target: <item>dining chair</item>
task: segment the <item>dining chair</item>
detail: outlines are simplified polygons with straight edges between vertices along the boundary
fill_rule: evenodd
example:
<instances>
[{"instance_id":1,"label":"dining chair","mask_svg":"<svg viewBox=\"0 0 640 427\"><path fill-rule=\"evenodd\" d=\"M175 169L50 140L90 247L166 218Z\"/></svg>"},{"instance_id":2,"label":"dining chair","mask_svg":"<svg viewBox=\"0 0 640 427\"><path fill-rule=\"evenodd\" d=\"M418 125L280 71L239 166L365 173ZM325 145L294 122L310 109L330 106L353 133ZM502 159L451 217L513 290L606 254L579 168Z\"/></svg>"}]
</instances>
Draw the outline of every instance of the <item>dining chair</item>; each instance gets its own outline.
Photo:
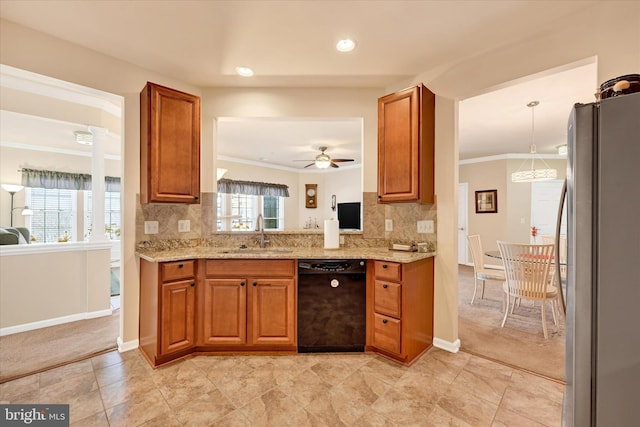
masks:
<instances>
[{"instance_id":1,"label":"dining chair","mask_svg":"<svg viewBox=\"0 0 640 427\"><path fill-rule=\"evenodd\" d=\"M567 252L567 239L566 235L561 234L558 240L559 252L560 265L559 272L559 279L556 273L556 265L555 261L552 261L550 272L550 282L554 283L557 286L561 286L566 280L566 272L567 268L566 264ZM556 237L552 235L542 235L542 244L556 244ZM556 252L554 247L554 258Z\"/></svg>"},{"instance_id":2,"label":"dining chair","mask_svg":"<svg viewBox=\"0 0 640 427\"><path fill-rule=\"evenodd\" d=\"M505 275L502 270L487 268L484 263L484 252L482 246L480 235L469 235L468 240L474 268L474 292L470 304L473 304L475 299L478 287L478 281L482 280L482 291L481 298L484 298L484 294L485 280L494 280L504 282L505 280Z\"/></svg>"},{"instance_id":3,"label":"dining chair","mask_svg":"<svg viewBox=\"0 0 640 427\"><path fill-rule=\"evenodd\" d=\"M522 244L497 241L505 270L506 280L503 287L506 299L506 307L504 316L501 326L505 325L509 312L513 313L517 300L523 299L541 302L541 314L544 339L548 338L545 309L547 300L551 301L551 306L554 324L558 325L556 313L558 292L557 287L549 283L551 266L554 253L554 244ZM511 310L508 309L511 302Z\"/></svg>"}]
</instances>

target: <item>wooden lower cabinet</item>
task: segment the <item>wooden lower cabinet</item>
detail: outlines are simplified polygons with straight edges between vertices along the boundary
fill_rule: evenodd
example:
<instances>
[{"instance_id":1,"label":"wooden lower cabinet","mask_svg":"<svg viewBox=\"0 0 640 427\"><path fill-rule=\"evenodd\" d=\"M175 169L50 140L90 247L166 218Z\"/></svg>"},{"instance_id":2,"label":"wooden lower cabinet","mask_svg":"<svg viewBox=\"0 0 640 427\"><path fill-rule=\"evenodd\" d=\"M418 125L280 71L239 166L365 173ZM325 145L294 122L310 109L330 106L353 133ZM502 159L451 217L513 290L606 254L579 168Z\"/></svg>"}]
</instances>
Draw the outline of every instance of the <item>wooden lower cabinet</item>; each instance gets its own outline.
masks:
<instances>
[{"instance_id":1,"label":"wooden lower cabinet","mask_svg":"<svg viewBox=\"0 0 640 427\"><path fill-rule=\"evenodd\" d=\"M291 278L279 278L275 279L263 278L206 278L204 282L203 290L202 319L198 323L202 328L202 338L198 345L239 346L295 346L295 280Z\"/></svg>"},{"instance_id":2,"label":"wooden lower cabinet","mask_svg":"<svg viewBox=\"0 0 640 427\"><path fill-rule=\"evenodd\" d=\"M193 351L196 339L195 327L196 309L196 264L195 260L161 263L149 262L141 258L140 263L140 308L139 345L143 353L152 365L156 366L189 353Z\"/></svg>"},{"instance_id":3,"label":"wooden lower cabinet","mask_svg":"<svg viewBox=\"0 0 640 427\"><path fill-rule=\"evenodd\" d=\"M376 260L368 260L368 271L373 273L367 275L367 350L376 352L405 364L410 364L431 347L433 339L433 261L433 257L409 263L399 263Z\"/></svg>"},{"instance_id":4,"label":"wooden lower cabinet","mask_svg":"<svg viewBox=\"0 0 640 427\"><path fill-rule=\"evenodd\" d=\"M188 349L194 346L195 342L195 280L190 280L162 284L162 295L161 304L162 308L161 321L161 327L160 354L167 354L178 351Z\"/></svg>"},{"instance_id":5,"label":"wooden lower cabinet","mask_svg":"<svg viewBox=\"0 0 640 427\"><path fill-rule=\"evenodd\" d=\"M203 284L199 306L200 315L197 324L203 327L197 343L198 347L213 351L228 350L232 351L253 350L293 351L297 350L296 329L296 264L294 260L271 260L217 259L206 261L202 279Z\"/></svg>"},{"instance_id":6,"label":"wooden lower cabinet","mask_svg":"<svg viewBox=\"0 0 640 427\"><path fill-rule=\"evenodd\" d=\"M245 279L205 279L203 287L202 317L198 323L202 326L202 339L200 344L205 345L242 345L246 344L246 302L247 288Z\"/></svg>"}]
</instances>

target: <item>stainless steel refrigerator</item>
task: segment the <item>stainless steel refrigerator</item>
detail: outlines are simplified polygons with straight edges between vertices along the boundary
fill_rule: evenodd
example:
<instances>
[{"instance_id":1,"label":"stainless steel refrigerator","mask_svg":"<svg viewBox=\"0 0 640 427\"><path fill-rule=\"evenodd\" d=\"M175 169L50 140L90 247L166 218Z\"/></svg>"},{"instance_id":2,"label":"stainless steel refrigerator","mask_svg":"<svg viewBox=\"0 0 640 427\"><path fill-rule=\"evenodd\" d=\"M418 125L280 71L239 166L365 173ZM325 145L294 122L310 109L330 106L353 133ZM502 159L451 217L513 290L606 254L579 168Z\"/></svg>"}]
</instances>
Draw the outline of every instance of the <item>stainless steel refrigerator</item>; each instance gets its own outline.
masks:
<instances>
[{"instance_id":1,"label":"stainless steel refrigerator","mask_svg":"<svg viewBox=\"0 0 640 427\"><path fill-rule=\"evenodd\" d=\"M566 294L566 383L563 406L563 426L583 426L620 427L640 425L640 92L606 99L598 103L575 105L569 119L567 175L568 250Z\"/></svg>"}]
</instances>

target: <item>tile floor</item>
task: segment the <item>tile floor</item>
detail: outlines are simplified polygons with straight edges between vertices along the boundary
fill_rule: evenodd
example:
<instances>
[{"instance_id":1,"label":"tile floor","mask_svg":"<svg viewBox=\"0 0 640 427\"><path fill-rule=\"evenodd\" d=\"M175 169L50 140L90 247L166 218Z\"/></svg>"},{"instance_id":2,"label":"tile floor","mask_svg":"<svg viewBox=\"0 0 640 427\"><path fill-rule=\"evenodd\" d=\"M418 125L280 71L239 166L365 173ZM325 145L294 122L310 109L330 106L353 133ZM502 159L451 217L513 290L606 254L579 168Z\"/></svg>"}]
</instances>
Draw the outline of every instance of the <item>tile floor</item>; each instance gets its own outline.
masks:
<instances>
[{"instance_id":1,"label":"tile floor","mask_svg":"<svg viewBox=\"0 0 640 427\"><path fill-rule=\"evenodd\" d=\"M560 426L563 385L463 352L453 354L433 348L408 368L372 354L345 354L266 356L197 356L153 371L137 350L124 353L113 352L0 385L0 403L70 403L71 425L90 426L275 426Z\"/></svg>"}]
</instances>

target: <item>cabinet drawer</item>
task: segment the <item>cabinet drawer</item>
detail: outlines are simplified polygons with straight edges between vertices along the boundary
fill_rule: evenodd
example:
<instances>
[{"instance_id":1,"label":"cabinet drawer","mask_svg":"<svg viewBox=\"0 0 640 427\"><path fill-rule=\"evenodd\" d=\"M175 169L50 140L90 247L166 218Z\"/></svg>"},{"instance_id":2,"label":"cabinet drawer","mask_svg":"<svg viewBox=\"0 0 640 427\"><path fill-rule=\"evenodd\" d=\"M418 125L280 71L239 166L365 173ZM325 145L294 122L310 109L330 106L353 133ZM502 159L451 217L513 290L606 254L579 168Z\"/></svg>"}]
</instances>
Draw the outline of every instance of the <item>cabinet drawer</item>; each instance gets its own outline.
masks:
<instances>
[{"instance_id":1,"label":"cabinet drawer","mask_svg":"<svg viewBox=\"0 0 640 427\"><path fill-rule=\"evenodd\" d=\"M188 261L166 262L161 265L162 272L161 276L163 282L193 277L195 274L195 260L186 260Z\"/></svg>"},{"instance_id":2,"label":"cabinet drawer","mask_svg":"<svg viewBox=\"0 0 640 427\"><path fill-rule=\"evenodd\" d=\"M218 276L244 277L248 276L267 277L292 277L296 275L295 260L275 260L253 259L211 259L206 261L206 276Z\"/></svg>"},{"instance_id":3,"label":"cabinet drawer","mask_svg":"<svg viewBox=\"0 0 640 427\"><path fill-rule=\"evenodd\" d=\"M381 280L401 281L401 264L399 263L383 261L375 261L374 271L376 279Z\"/></svg>"},{"instance_id":4,"label":"cabinet drawer","mask_svg":"<svg viewBox=\"0 0 640 427\"><path fill-rule=\"evenodd\" d=\"M401 291L402 285L388 281L376 280L374 286L374 311L380 313L395 317L400 319L401 313Z\"/></svg>"},{"instance_id":5,"label":"cabinet drawer","mask_svg":"<svg viewBox=\"0 0 640 427\"><path fill-rule=\"evenodd\" d=\"M401 332L401 321L397 319L378 314L374 314L373 344L376 348L399 354L401 351L401 344L400 340Z\"/></svg>"}]
</instances>

